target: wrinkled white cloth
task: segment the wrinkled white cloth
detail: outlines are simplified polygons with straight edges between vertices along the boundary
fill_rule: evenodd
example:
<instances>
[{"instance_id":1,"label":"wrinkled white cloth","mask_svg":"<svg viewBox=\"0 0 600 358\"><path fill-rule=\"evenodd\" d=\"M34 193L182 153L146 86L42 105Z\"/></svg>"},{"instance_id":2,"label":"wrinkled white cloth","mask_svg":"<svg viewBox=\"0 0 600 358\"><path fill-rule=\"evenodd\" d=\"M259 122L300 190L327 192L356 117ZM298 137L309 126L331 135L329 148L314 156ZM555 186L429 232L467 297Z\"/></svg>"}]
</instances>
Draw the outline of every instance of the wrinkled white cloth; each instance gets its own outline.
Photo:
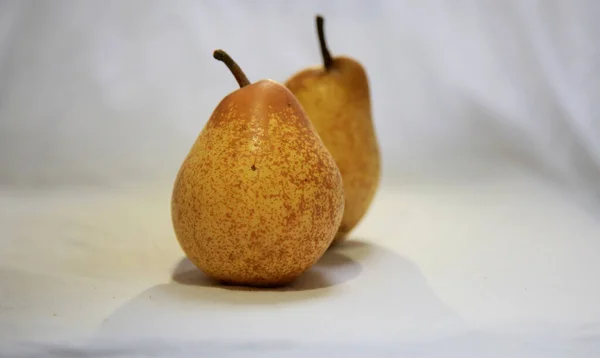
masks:
<instances>
[{"instance_id":1,"label":"wrinkled white cloth","mask_svg":"<svg viewBox=\"0 0 600 358\"><path fill-rule=\"evenodd\" d=\"M600 260L600 208L597 194L600 189L600 44L598 40L600 3L592 1L333 1L322 2L228 1L57 1L5 0L0 3L0 356L145 356L168 357L211 356L314 356L531 357L597 357L600 353ZM370 78L374 119L382 149L384 181L371 210L346 245L333 249L294 285L286 290L244 290L214 286L186 261L174 238L169 212L170 186L180 163L219 100L238 86L226 68L211 57L214 48L226 49L253 80L268 78L283 81L300 68L320 62L313 19L316 13L323 13L331 52L355 57L365 65Z\"/></svg>"}]
</instances>

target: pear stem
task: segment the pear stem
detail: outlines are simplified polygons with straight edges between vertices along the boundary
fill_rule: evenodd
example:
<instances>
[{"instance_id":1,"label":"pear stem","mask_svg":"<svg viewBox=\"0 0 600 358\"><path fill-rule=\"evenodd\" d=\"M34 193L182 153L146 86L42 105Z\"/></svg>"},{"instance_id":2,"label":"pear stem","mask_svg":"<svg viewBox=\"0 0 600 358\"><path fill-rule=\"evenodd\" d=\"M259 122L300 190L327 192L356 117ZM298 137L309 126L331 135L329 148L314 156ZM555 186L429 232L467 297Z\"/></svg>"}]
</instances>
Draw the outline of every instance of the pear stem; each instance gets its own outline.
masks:
<instances>
[{"instance_id":1,"label":"pear stem","mask_svg":"<svg viewBox=\"0 0 600 358\"><path fill-rule=\"evenodd\" d=\"M320 15L316 15L316 23L321 52L322 54L324 66L327 71L333 66L333 60L326 43L324 31L324 18Z\"/></svg>"},{"instance_id":2,"label":"pear stem","mask_svg":"<svg viewBox=\"0 0 600 358\"><path fill-rule=\"evenodd\" d=\"M213 52L213 57L218 60L224 63L229 69L234 76L240 87L240 89L250 84L250 82L243 71L238 65L224 50L218 49Z\"/></svg>"}]
</instances>

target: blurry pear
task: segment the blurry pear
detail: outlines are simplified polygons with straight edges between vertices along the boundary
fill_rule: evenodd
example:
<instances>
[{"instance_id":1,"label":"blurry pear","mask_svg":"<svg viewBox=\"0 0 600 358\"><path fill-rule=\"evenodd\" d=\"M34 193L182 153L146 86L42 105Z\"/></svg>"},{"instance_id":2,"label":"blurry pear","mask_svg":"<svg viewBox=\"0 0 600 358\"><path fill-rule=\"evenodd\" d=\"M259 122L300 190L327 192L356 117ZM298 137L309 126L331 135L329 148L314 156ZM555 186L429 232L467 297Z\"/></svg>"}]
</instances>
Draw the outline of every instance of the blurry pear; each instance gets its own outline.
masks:
<instances>
[{"instance_id":1,"label":"blurry pear","mask_svg":"<svg viewBox=\"0 0 600 358\"><path fill-rule=\"evenodd\" d=\"M174 229L179 243L189 260L208 276L227 284L250 286L276 286L288 284L313 265L324 253L333 241L342 218L344 206L343 183L338 167L295 97L284 85L271 80L262 80L251 84L236 63L223 50L216 50L213 57L224 62L235 77L240 87L223 98L215 109L196 140L178 172L173 189L171 206Z\"/></svg>"},{"instance_id":2,"label":"blurry pear","mask_svg":"<svg viewBox=\"0 0 600 358\"><path fill-rule=\"evenodd\" d=\"M347 235L360 221L368 210L379 186L381 166L380 151L372 117L370 93L366 71L360 63L349 57L332 57L327 47L324 32L324 19L320 16L316 17L317 30L324 65L307 68L296 73L284 83L296 96L328 149L334 157L343 177L345 197L345 211L336 238L336 242L343 240Z\"/></svg>"}]
</instances>

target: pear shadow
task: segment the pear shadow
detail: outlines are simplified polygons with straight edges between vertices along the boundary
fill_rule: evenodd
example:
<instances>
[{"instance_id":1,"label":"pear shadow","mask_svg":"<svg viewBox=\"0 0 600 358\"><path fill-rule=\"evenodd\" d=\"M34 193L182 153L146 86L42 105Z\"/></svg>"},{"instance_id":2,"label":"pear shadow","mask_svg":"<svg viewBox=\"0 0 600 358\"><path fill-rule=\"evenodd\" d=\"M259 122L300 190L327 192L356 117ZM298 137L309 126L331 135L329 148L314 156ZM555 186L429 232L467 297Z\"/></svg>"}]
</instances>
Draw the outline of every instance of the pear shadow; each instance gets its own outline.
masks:
<instances>
[{"instance_id":1,"label":"pear shadow","mask_svg":"<svg viewBox=\"0 0 600 358\"><path fill-rule=\"evenodd\" d=\"M232 285L211 278L207 276L188 259L184 257L177 263L172 273L172 282L183 285L218 288L235 291L269 291L274 292L297 291L312 290L330 287L349 281L358 276L362 270L361 265L351 258L336 251L328 250L316 263L296 279L290 283L286 285L274 287L259 287Z\"/></svg>"},{"instance_id":2,"label":"pear shadow","mask_svg":"<svg viewBox=\"0 0 600 358\"><path fill-rule=\"evenodd\" d=\"M331 246L328 250L329 251L341 253L359 262L360 262L368 258L373 252L376 248L375 245L370 243L366 240L362 238L349 236L348 238L343 241Z\"/></svg>"},{"instance_id":3,"label":"pear shadow","mask_svg":"<svg viewBox=\"0 0 600 358\"><path fill-rule=\"evenodd\" d=\"M365 241L353 239L335 246L316 264L293 284L276 289L265 289L228 287L208 279L187 260L180 260L172 272L172 281L160 283L141 292L114 311L97 329L95 338L102 339L126 336L135 339L196 339L202 337L212 340L221 340L226 336L233 339L247 339L250 327L261 326L261 335L279 340L294 340L307 335L333 338L341 336L356 337L366 327L375 331L369 335L393 340L400 336L408 336L462 323L461 318L440 300L417 265L394 251Z\"/></svg>"}]
</instances>

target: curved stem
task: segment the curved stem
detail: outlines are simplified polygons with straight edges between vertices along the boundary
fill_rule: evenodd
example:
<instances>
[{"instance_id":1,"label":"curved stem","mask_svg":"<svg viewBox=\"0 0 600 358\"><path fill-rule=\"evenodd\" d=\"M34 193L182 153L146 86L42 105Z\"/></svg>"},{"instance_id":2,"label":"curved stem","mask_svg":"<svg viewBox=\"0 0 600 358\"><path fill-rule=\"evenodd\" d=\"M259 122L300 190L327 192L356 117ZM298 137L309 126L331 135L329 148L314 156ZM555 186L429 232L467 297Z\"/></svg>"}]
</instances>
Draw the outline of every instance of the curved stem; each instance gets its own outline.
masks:
<instances>
[{"instance_id":1,"label":"curved stem","mask_svg":"<svg viewBox=\"0 0 600 358\"><path fill-rule=\"evenodd\" d=\"M250 84L250 82L244 73L234 60L224 51L220 49L213 51L213 57L218 60L224 63L229 69L234 76L238 83L241 88Z\"/></svg>"},{"instance_id":2,"label":"curved stem","mask_svg":"<svg viewBox=\"0 0 600 358\"><path fill-rule=\"evenodd\" d=\"M325 69L328 70L332 67L333 63L332 57L327 47L324 31L324 19L320 14L316 18L316 23L319 40L322 55Z\"/></svg>"}]
</instances>

